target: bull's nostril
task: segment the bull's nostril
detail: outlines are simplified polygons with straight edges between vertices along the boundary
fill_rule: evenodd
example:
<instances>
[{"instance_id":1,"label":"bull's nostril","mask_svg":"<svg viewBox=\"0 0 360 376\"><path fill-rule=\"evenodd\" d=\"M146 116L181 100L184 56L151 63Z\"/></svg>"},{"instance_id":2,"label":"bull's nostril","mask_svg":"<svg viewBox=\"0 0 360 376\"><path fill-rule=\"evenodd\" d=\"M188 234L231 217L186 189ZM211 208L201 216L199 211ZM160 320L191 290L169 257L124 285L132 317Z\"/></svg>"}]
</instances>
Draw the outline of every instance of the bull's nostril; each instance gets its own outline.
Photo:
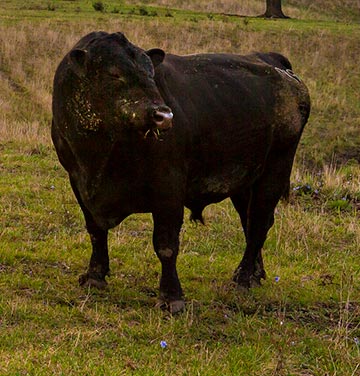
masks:
<instances>
[{"instance_id":1,"label":"bull's nostril","mask_svg":"<svg viewBox=\"0 0 360 376\"><path fill-rule=\"evenodd\" d=\"M149 119L152 124L151 125L151 129L155 128L156 129L162 131L168 130L169 129L173 126L172 121L172 120L174 116L172 112L171 108L165 105L157 105L155 104L149 108Z\"/></svg>"},{"instance_id":2,"label":"bull's nostril","mask_svg":"<svg viewBox=\"0 0 360 376\"><path fill-rule=\"evenodd\" d=\"M173 114L170 108L165 106L162 106L157 108L153 110L152 117L154 122L159 129L167 129L171 127L172 125Z\"/></svg>"},{"instance_id":3,"label":"bull's nostril","mask_svg":"<svg viewBox=\"0 0 360 376\"><path fill-rule=\"evenodd\" d=\"M153 117L156 123L157 122L162 122L164 119L163 114L161 112L155 111L153 113Z\"/></svg>"},{"instance_id":4,"label":"bull's nostril","mask_svg":"<svg viewBox=\"0 0 360 376\"><path fill-rule=\"evenodd\" d=\"M172 120L173 116L173 113L171 111L167 112L163 112L158 110L155 110L153 113L153 117L155 121L161 121L168 120Z\"/></svg>"}]
</instances>

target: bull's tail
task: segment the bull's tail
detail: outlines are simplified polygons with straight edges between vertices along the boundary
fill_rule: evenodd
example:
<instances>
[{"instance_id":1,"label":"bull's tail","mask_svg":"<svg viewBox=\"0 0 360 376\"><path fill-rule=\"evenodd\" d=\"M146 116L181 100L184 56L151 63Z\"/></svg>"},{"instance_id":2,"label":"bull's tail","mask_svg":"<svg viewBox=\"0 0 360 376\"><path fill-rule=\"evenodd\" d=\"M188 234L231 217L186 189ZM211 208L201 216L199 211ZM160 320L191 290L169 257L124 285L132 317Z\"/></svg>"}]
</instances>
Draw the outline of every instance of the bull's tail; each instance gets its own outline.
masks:
<instances>
[{"instance_id":1,"label":"bull's tail","mask_svg":"<svg viewBox=\"0 0 360 376\"><path fill-rule=\"evenodd\" d=\"M282 194L281 199L286 202L288 203L289 202L290 192L290 180L287 181Z\"/></svg>"}]
</instances>

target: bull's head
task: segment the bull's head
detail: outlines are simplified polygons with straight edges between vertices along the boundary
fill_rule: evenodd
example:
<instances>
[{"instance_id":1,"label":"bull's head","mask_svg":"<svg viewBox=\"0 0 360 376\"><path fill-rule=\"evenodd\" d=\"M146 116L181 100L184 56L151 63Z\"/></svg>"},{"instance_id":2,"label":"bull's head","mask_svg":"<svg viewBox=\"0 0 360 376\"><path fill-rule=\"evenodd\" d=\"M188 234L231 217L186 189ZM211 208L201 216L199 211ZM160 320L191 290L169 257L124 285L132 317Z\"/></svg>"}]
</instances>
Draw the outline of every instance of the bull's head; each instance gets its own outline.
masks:
<instances>
[{"instance_id":1,"label":"bull's head","mask_svg":"<svg viewBox=\"0 0 360 376\"><path fill-rule=\"evenodd\" d=\"M79 93L74 96L79 98L79 103L75 104L76 109L85 124L87 118L98 124L95 128L102 127L111 133L118 132L124 129L141 132L145 138L153 135L156 137L161 132L171 128L173 115L172 111L164 102L154 81L154 68L164 60L165 54L161 49L153 49L146 52L130 43L122 33L108 34L100 31L99 33L93 33L94 37L90 39L86 46L79 48L75 47L69 54L69 66L78 78ZM88 126L89 130L95 127Z\"/></svg>"}]
</instances>

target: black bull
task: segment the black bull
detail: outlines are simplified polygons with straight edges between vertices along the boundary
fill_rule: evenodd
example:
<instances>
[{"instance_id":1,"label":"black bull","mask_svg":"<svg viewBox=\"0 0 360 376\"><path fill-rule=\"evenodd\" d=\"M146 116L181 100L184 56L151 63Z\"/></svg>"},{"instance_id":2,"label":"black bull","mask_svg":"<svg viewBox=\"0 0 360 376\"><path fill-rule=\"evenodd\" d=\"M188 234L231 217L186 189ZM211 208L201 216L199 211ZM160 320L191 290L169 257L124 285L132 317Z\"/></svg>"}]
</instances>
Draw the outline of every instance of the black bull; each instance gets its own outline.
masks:
<instances>
[{"instance_id":1,"label":"black bull","mask_svg":"<svg viewBox=\"0 0 360 376\"><path fill-rule=\"evenodd\" d=\"M120 33L94 32L81 39L59 64L54 80L52 137L60 162L68 172L72 188L84 214L92 245L92 254L87 274L80 277L80 284L101 287L106 285L105 277L110 273L107 240L108 230L133 213L152 213L154 225L153 244L162 266L160 285L160 300L172 313L184 309L183 295L176 268L179 245L179 233L183 222L184 206L192 210L191 219L202 221L202 210L208 205L229 197L239 214L246 239L245 253L232 279L245 289L258 284L265 275L261 251L268 232L274 221L274 210L280 198L288 193L290 176L295 152L310 110L310 102L307 89L300 79L292 73L289 61L278 53L256 53L244 56L228 54L198 54L185 56L167 55L160 49L145 51L133 45Z\"/></svg>"}]
</instances>

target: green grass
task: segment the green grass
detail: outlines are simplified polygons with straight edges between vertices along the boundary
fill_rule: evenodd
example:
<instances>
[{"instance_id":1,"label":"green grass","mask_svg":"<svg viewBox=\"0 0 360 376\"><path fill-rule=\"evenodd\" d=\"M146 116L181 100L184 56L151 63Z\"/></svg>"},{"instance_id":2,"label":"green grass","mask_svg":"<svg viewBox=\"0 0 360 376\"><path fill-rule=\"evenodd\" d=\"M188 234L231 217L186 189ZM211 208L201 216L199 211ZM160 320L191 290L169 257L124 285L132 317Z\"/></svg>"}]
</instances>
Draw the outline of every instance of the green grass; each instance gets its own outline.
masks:
<instances>
[{"instance_id":1,"label":"green grass","mask_svg":"<svg viewBox=\"0 0 360 376\"><path fill-rule=\"evenodd\" d=\"M0 8L0 375L243 375L356 376L360 371L360 349L356 339L360 339L360 236L359 213L360 206L359 131L360 106L358 96L359 24L341 21L329 10L323 18L319 10L327 5L320 0L312 11L313 18L271 21L254 18L224 17L217 12L208 13L199 6L198 10L181 9L175 0L170 7L146 6L146 11L157 15L140 15L140 6L106 0L106 13L94 12L91 1L19 1L3 1ZM245 243L236 213L228 200L205 209L206 227L189 223L187 211L181 235L181 252L177 263L187 303L185 313L172 317L156 308L160 265L151 246L152 223L150 214L132 215L110 233L110 265L112 273L107 291L97 291L80 288L76 279L87 267L91 250L82 215L73 195L65 172L59 164L49 138L52 78L56 66L64 54L80 36L95 29L124 31L130 40L144 48L159 46L170 52L181 53L220 51L244 53L253 50L278 50L290 57L296 71L310 87L313 110L300 145L292 178L290 202L279 204L274 225L265 244L264 257L268 277L262 286L244 294L231 283L232 274L240 260ZM306 0L290 2L295 8ZM167 346L162 348L159 341L166 341ZM119 13L111 12L117 5Z\"/></svg>"},{"instance_id":2,"label":"green grass","mask_svg":"<svg viewBox=\"0 0 360 376\"><path fill-rule=\"evenodd\" d=\"M331 374L354 375L360 354L354 339L360 336L359 252L360 236L357 211L330 210L325 203L334 195L334 187L325 187L321 192L322 197L316 200L306 193L294 192L290 205L280 204L276 217L276 223L265 245L265 256L268 278L262 287L243 295L230 283L232 272L239 261L244 242L235 212L228 201L206 208L207 226L195 226L186 219L182 234L182 252L179 258L179 271L187 297L187 311L173 319L155 308L159 271L159 265L151 246L151 221L148 215L132 216L110 234L112 276L108 291L101 292L85 290L77 286L77 278L86 267L90 251L80 211L71 193L67 179L50 147L39 150L11 143L3 145L1 197L2 217L0 280L1 293L0 372L5 375L24 374L36 375L59 374L146 374L150 375L179 374L299 375L305 372L315 375ZM317 177L309 177L310 184L316 184ZM161 348L159 341L167 341L167 348Z\"/></svg>"}]
</instances>

